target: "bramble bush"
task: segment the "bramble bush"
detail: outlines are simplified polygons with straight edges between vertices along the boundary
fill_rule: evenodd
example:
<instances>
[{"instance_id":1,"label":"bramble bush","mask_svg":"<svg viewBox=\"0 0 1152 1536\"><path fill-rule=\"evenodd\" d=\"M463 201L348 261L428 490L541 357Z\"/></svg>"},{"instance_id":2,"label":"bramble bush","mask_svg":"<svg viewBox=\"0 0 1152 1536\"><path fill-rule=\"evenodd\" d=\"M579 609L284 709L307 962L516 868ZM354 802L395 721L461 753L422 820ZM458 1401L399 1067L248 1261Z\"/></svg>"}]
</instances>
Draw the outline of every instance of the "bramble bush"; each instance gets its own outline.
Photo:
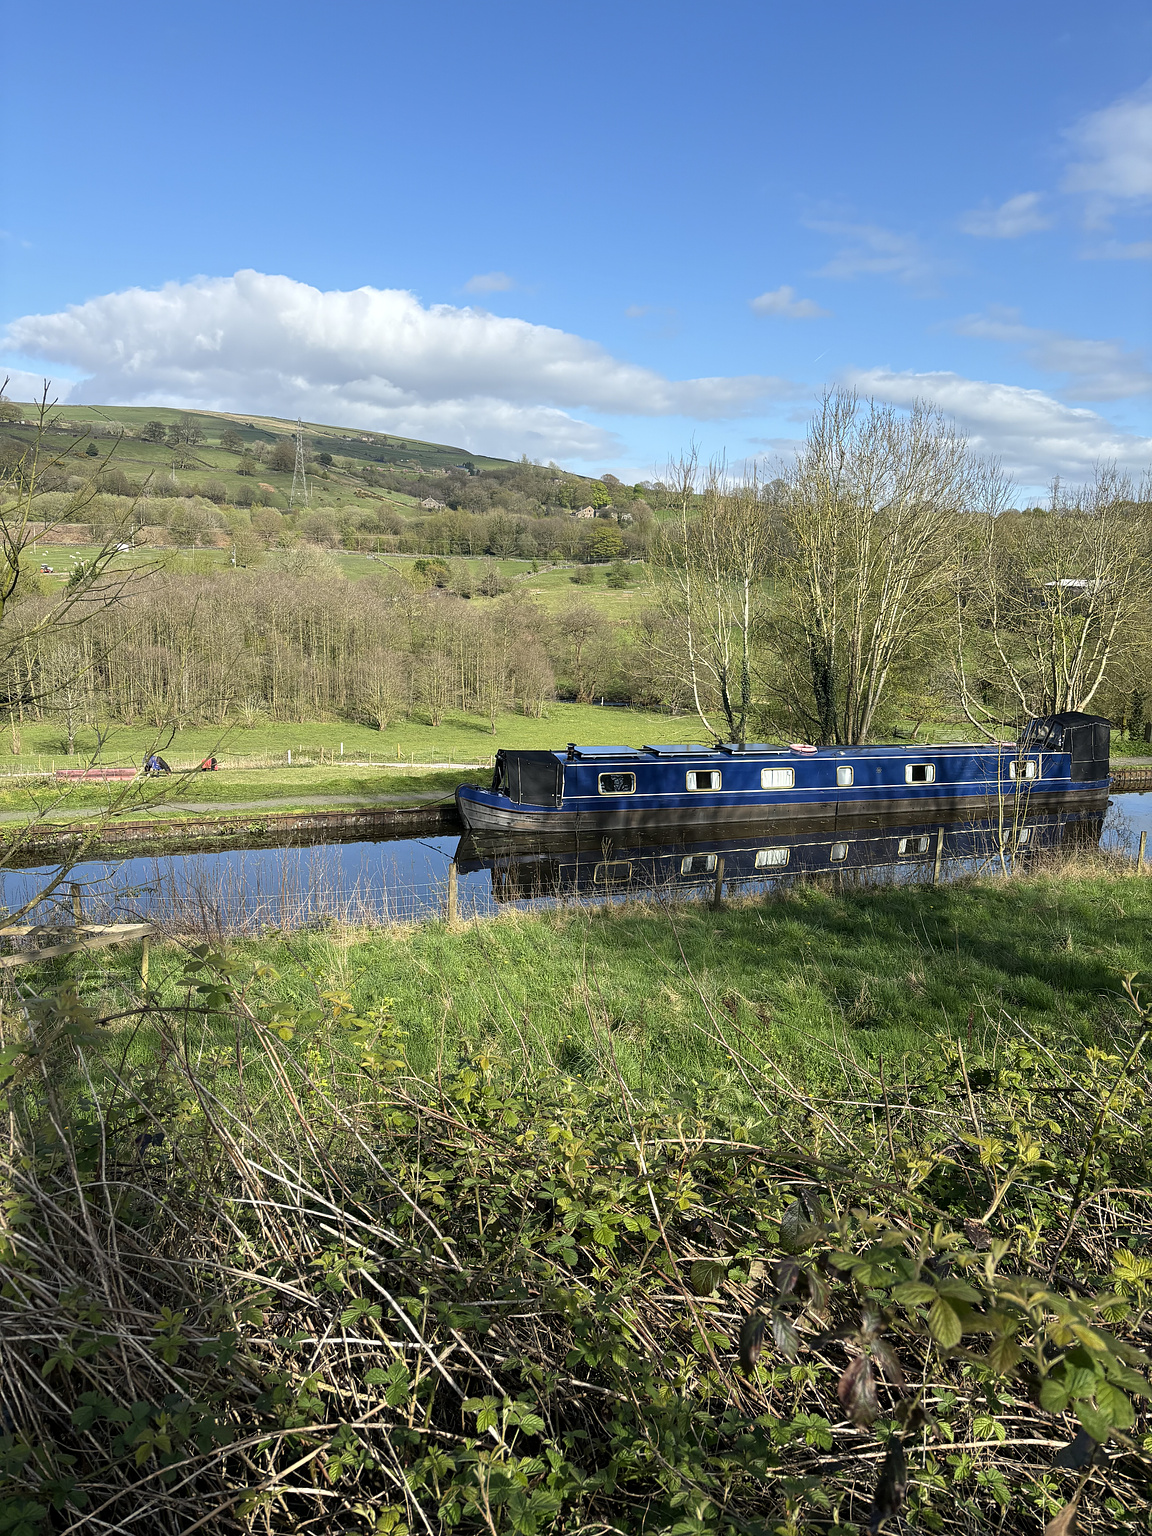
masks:
<instances>
[{"instance_id":1,"label":"bramble bush","mask_svg":"<svg viewBox=\"0 0 1152 1536\"><path fill-rule=\"evenodd\" d=\"M462 1050L425 1081L409 1070L402 1024L386 1005L364 1019L342 991L318 989L316 1007L285 1016L272 1005L274 974L200 948L188 959L180 1008L145 1000L103 1017L66 985L7 1005L0 1062L6 1102L0 1266L0 1531L9 1536L102 1531L629 1532L755 1536L876 1531L1150 1531L1148 1403L1152 1300L1149 1015L1133 987L1108 1045L1050 1047L1007 1029L986 1058L948 1046L923 1080L838 1102L806 1096L730 1044L730 1069L669 1103L639 1103L613 1069L610 1033L581 1077Z\"/></svg>"}]
</instances>

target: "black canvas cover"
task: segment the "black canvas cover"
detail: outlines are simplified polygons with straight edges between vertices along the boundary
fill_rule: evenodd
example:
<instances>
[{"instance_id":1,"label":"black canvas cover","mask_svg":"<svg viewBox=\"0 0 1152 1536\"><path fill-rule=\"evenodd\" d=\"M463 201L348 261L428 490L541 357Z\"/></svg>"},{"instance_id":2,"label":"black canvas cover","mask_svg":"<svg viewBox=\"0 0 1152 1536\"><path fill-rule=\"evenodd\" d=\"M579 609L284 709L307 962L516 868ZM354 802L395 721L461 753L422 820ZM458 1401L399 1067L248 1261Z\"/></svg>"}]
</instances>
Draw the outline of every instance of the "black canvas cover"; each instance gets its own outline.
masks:
<instances>
[{"instance_id":1,"label":"black canvas cover","mask_svg":"<svg viewBox=\"0 0 1152 1536\"><path fill-rule=\"evenodd\" d=\"M553 753L545 751L502 751L497 752L492 791L506 794L514 803L555 807L561 804L563 790L563 766Z\"/></svg>"},{"instance_id":2,"label":"black canvas cover","mask_svg":"<svg viewBox=\"0 0 1152 1536\"><path fill-rule=\"evenodd\" d=\"M1022 750L1068 751L1071 756L1071 777L1073 781L1091 781L1107 777L1110 770L1110 723L1106 718L1076 711L1031 720L1021 739Z\"/></svg>"}]
</instances>

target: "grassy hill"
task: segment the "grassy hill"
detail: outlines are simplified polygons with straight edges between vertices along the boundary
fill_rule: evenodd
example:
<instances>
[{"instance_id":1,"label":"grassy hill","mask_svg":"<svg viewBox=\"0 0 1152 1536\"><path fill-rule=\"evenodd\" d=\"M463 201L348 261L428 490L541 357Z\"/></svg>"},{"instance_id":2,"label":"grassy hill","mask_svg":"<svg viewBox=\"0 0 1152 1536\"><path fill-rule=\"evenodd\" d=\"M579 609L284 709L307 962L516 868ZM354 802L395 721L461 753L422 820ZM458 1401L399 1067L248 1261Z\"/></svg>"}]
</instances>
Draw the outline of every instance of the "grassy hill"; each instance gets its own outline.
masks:
<instances>
[{"instance_id":1,"label":"grassy hill","mask_svg":"<svg viewBox=\"0 0 1152 1536\"><path fill-rule=\"evenodd\" d=\"M53 411L47 437L48 451L64 458L104 458L138 483L150 476L153 492L164 495L166 487L218 482L228 503L242 499L246 484L270 486L286 507L292 484L291 469L278 469L263 458L253 475L243 476L240 465L254 452L267 454L282 442L291 446L297 423L285 419L222 412L186 411L168 407L75 406L65 406ZM369 496L356 474L370 464L433 474L466 464L477 470L504 467L511 461L474 454L461 448L345 427L304 422L306 452L312 464L309 505L314 509L330 509ZM177 453L169 443L149 441L145 434L151 422L161 422L165 429L191 425L200 441L180 445ZM24 419L0 424L3 435L21 444L32 441L34 406L15 402ZM402 512L412 499L390 492L384 496ZM334 461L318 469L315 462L323 454ZM226 434L232 447L222 445Z\"/></svg>"}]
</instances>

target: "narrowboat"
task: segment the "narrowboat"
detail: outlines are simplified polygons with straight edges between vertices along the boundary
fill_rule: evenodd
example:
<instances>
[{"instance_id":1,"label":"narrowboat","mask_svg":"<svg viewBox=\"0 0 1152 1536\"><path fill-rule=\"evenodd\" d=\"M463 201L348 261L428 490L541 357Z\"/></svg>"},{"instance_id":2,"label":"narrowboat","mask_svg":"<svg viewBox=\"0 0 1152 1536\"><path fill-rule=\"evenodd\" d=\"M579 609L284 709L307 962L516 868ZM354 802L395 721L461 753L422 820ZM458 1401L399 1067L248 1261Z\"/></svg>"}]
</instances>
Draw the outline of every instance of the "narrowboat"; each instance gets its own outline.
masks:
<instances>
[{"instance_id":1,"label":"narrowboat","mask_svg":"<svg viewBox=\"0 0 1152 1536\"><path fill-rule=\"evenodd\" d=\"M800 743L703 746L576 746L554 751L498 751L491 787L459 786L455 797L461 819L468 830L610 830L640 827L674 827L827 816L847 824L882 812L906 816L986 814L989 806L1024 795L1035 806L1053 809L1093 794L1106 797L1109 780L1110 726L1102 717L1073 712L1029 721L1016 742L897 746L814 747Z\"/></svg>"},{"instance_id":2,"label":"narrowboat","mask_svg":"<svg viewBox=\"0 0 1152 1536\"><path fill-rule=\"evenodd\" d=\"M462 874L490 871L492 893L497 902L631 895L691 895L693 890L712 891L718 879L729 887L803 876L885 870L892 879L917 878L917 872L940 862L980 862L1005 856L1017 867L1057 848L1098 846L1104 819L1103 807L1043 811L1012 801L1006 814L974 820L938 818L911 822L883 815L870 819L877 823L844 828L834 818L748 824L739 836L723 826L693 828L687 837L656 840L650 832L581 838L562 834L547 837L500 834L466 834L453 859Z\"/></svg>"}]
</instances>

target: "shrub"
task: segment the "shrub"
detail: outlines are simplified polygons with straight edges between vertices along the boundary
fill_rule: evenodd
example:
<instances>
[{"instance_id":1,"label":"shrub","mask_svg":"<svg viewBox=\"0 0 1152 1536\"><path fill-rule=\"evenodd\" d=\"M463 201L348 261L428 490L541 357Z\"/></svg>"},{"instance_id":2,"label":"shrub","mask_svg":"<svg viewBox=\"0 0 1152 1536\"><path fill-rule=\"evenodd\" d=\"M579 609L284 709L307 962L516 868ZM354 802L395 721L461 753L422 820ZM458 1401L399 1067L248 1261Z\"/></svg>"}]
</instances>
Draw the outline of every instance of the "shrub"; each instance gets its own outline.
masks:
<instances>
[{"instance_id":1,"label":"shrub","mask_svg":"<svg viewBox=\"0 0 1152 1536\"><path fill-rule=\"evenodd\" d=\"M1 1061L10 1112L1 1151L9 1220L0 1254L6 1383L0 1514L9 1530L54 1505L60 1527L88 1517L177 1531L214 1513L262 1511L262 1529L388 1530L832 1533L888 1530L1035 1532L1050 1515L1094 1532L1146 1529L1152 1081L1146 1056L1150 1017L1137 1005L1109 1048L1042 1048L1007 1031L988 1059L949 1048L916 1085L851 1085L843 1103L798 1094L717 1018L732 1069L663 1106L616 1093L609 1036L562 1039L546 1070L504 1066L464 1043L421 1080L387 1003L362 1017L338 986L298 1014L278 1007L275 972L199 948L191 954L170 1005L131 1003L134 1051L66 984L29 996L26 1033L6 1010Z\"/></svg>"}]
</instances>

